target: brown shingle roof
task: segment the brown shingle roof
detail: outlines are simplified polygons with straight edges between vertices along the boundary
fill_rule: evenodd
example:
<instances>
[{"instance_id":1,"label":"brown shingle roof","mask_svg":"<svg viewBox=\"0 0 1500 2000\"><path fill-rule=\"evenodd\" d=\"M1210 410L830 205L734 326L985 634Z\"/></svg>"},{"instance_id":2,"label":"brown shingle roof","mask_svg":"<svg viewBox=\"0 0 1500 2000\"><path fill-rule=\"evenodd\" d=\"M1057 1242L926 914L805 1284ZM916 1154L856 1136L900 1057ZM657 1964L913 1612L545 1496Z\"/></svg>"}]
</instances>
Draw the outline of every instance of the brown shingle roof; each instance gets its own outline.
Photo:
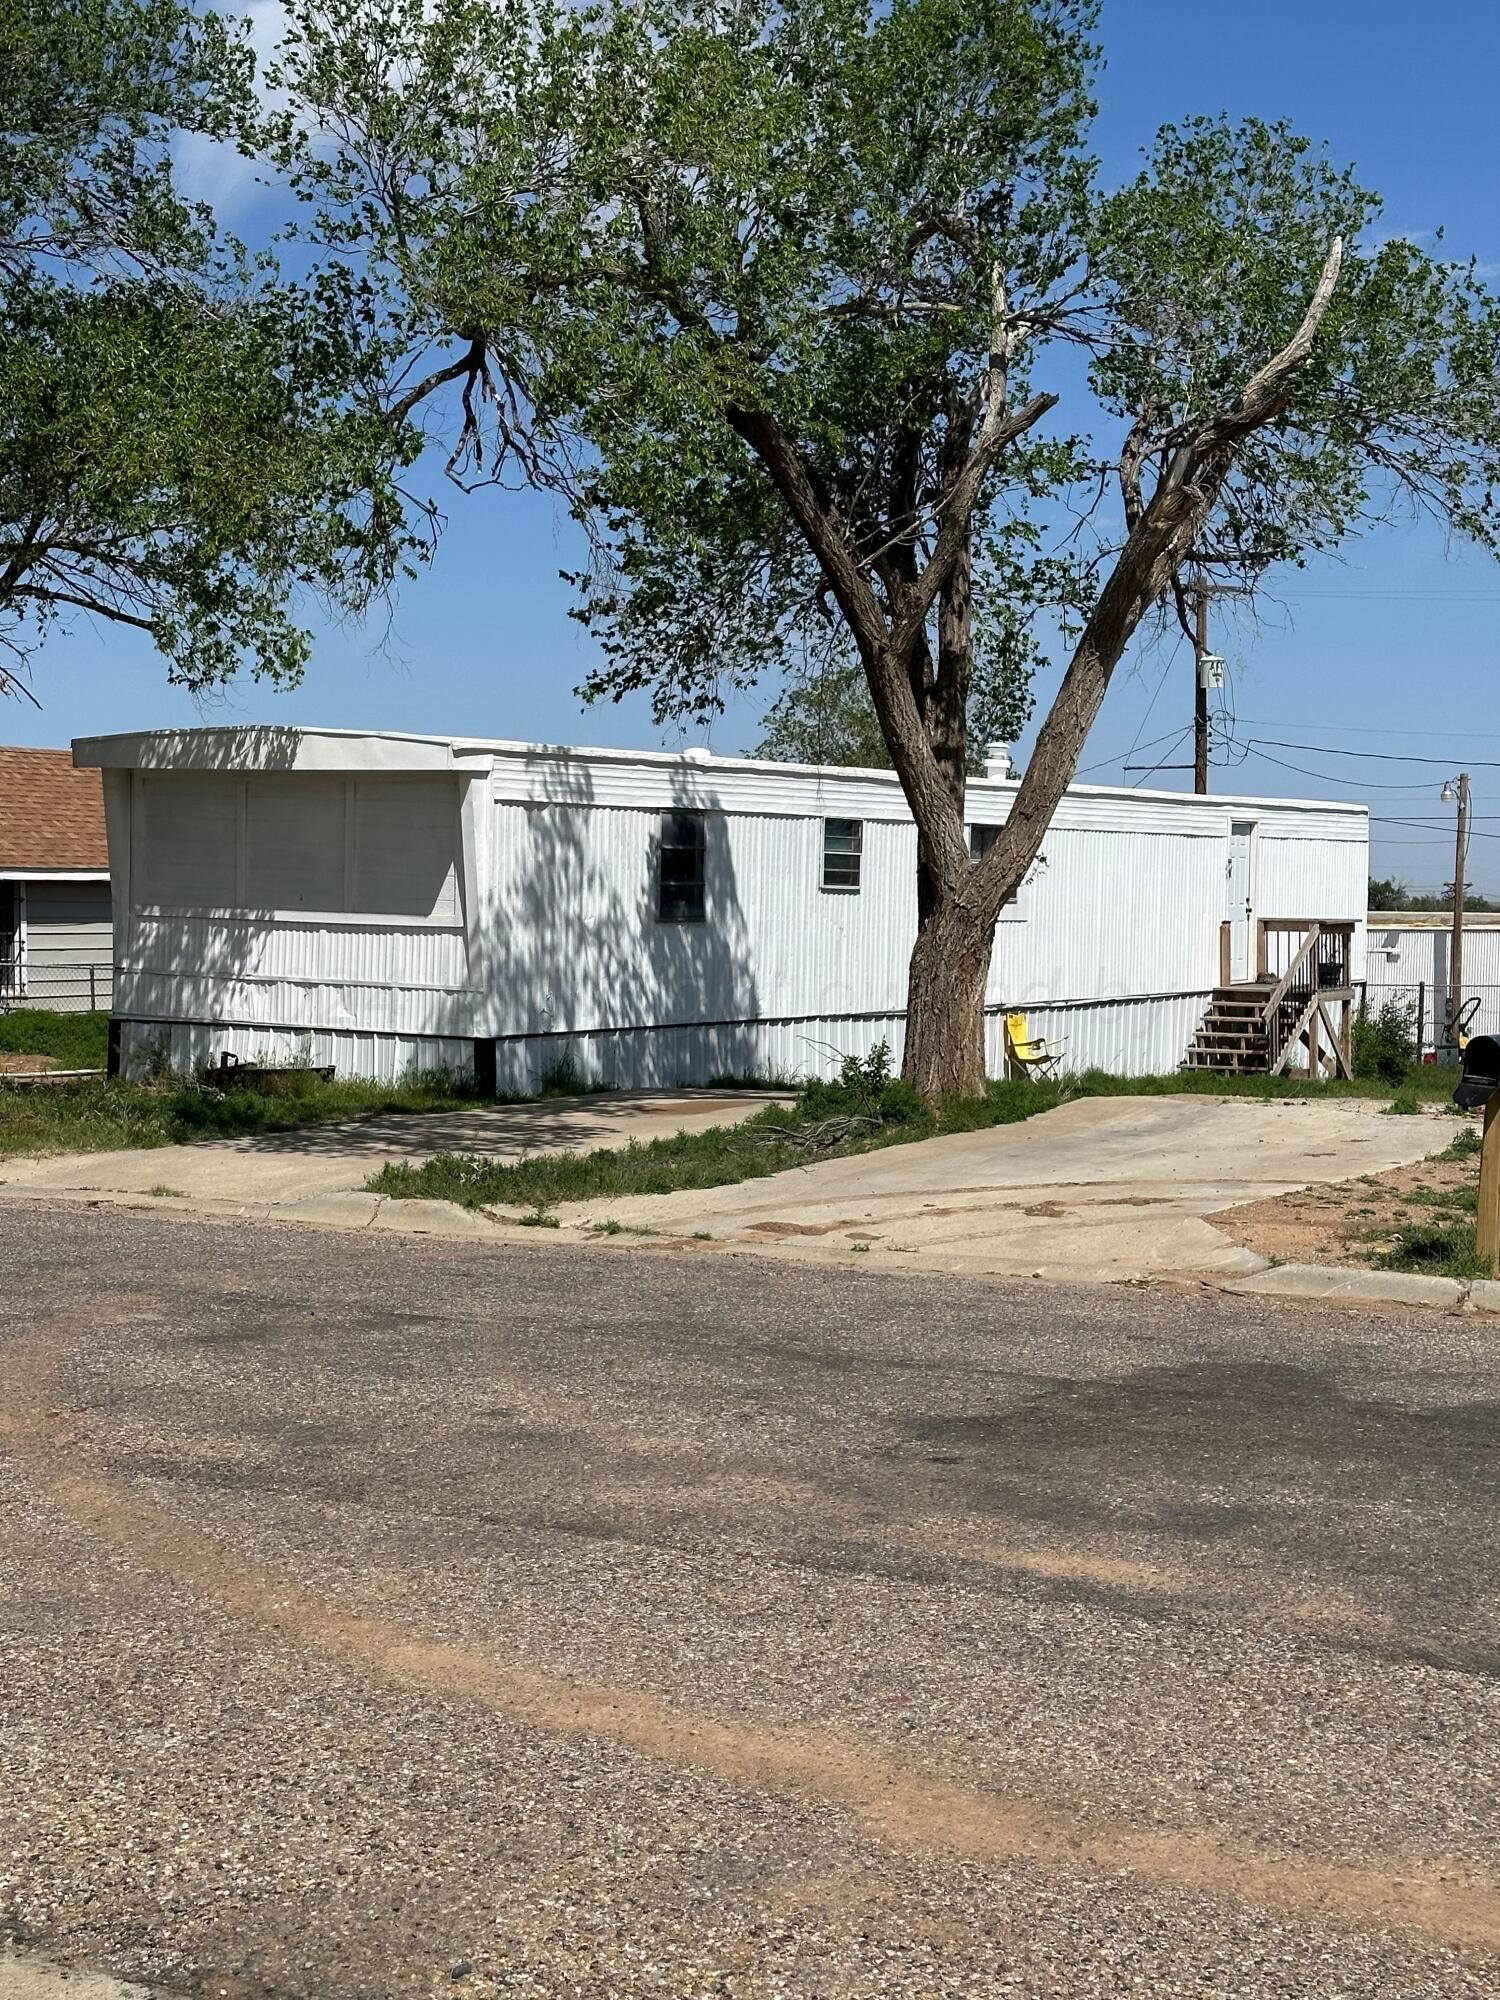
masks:
<instances>
[{"instance_id":1,"label":"brown shingle roof","mask_svg":"<svg viewBox=\"0 0 1500 2000\"><path fill-rule=\"evenodd\" d=\"M108 870L101 773L96 769L75 769L68 750L0 747L0 870Z\"/></svg>"}]
</instances>

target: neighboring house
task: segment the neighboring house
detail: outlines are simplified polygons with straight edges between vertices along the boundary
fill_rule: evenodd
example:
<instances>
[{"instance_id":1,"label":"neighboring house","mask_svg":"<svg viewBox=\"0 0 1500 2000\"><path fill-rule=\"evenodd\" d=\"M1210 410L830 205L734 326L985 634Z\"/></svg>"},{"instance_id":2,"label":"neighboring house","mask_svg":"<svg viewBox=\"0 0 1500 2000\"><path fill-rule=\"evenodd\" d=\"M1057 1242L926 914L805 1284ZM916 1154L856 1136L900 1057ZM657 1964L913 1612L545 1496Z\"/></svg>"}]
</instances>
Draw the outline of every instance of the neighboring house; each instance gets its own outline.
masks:
<instances>
[{"instance_id":1,"label":"neighboring house","mask_svg":"<svg viewBox=\"0 0 1500 2000\"><path fill-rule=\"evenodd\" d=\"M1374 1009L1392 998L1411 1010L1424 1051L1445 1045L1450 1006L1450 967L1453 919L1450 911L1373 912L1368 914L1367 999ZM1480 1002L1469 1032L1500 1034L1500 913L1481 912L1465 915L1462 986L1464 999Z\"/></svg>"},{"instance_id":2,"label":"neighboring house","mask_svg":"<svg viewBox=\"0 0 1500 2000\"><path fill-rule=\"evenodd\" d=\"M447 1066L507 1089L527 1089L560 1060L623 1086L705 1083L720 1074L826 1072L884 1039L899 1056L915 910L916 830L893 772L799 767L749 760L294 728L207 729L80 740L77 762L103 769L116 907L118 1059L129 1074L163 1050L179 1069L219 1055L308 1060L371 1078ZM1078 785L1064 799L1039 860L1001 922L989 991L989 1065L1000 1072L1004 1009L1027 1008L1034 1033L1067 1039L1066 1063L1138 1074L1172 1069L1184 1059L1219 987L1248 988L1292 964L1303 919L1334 921L1360 977L1369 826L1362 806L1228 800ZM976 850L1007 816L1017 786L999 775L970 780L967 800Z\"/></svg>"},{"instance_id":3,"label":"neighboring house","mask_svg":"<svg viewBox=\"0 0 1500 2000\"><path fill-rule=\"evenodd\" d=\"M69 750L0 747L0 1007L25 1006L67 1011L110 1007L113 952L112 912L102 790L98 771L76 768Z\"/></svg>"}]
</instances>

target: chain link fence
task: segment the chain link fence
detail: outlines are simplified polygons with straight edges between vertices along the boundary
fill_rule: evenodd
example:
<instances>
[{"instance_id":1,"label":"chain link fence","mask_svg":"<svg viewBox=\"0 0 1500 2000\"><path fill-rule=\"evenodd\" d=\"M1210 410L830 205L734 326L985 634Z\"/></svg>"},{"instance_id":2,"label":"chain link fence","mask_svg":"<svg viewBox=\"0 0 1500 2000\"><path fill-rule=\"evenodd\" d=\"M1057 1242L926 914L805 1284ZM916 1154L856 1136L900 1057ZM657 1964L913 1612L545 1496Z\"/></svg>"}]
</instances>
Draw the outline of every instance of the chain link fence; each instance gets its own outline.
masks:
<instances>
[{"instance_id":1,"label":"chain link fence","mask_svg":"<svg viewBox=\"0 0 1500 2000\"><path fill-rule=\"evenodd\" d=\"M108 1011L112 1004L113 968L109 959L54 962L11 956L0 959L0 1013L29 1008L58 1012Z\"/></svg>"},{"instance_id":2,"label":"chain link fence","mask_svg":"<svg viewBox=\"0 0 1500 2000\"><path fill-rule=\"evenodd\" d=\"M1450 1027L1450 993L1446 982L1393 982L1368 980L1361 986L1361 1000L1374 1015L1392 1001L1406 1010L1413 1021L1418 1044L1423 1054L1456 1061L1458 1052ZM1466 1023L1466 1033L1500 1036L1500 983L1463 983L1464 1004L1480 1003Z\"/></svg>"}]
</instances>

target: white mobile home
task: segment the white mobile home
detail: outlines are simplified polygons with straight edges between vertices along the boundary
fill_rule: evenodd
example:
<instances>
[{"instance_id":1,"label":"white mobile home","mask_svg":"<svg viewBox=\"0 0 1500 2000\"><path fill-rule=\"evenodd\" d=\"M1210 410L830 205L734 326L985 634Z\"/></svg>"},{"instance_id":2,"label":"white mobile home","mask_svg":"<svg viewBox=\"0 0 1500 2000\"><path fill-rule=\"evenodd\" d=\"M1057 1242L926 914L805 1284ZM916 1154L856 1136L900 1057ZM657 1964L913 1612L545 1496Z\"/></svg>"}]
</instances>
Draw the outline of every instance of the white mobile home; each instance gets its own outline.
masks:
<instances>
[{"instance_id":1,"label":"white mobile home","mask_svg":"<svg viewBox=\"0 0 1500 2000\"><path fill-rule=\"evenodd\" d=\"M885 1039L899 1055L908 957L914 936L915 829L894 774L744 760L297 728L208 729L88 739L74 745L78 764L103 767L115 912L117 1059L128 1074L161 1052L182 1069L229 1051L243 1058L307 1059L371 1078L447 1065L519 1091L565 1057L590 1075L633 1087L707 1081L719 1074L821 1072ZM1217 989L1282 969L1282 927L1317 919L1342 925L1353 977L1360 976L1369 833L1362 806L1214 799L1078 785L1066 797L1038 861L1000 926L989 990L991 1072L1002 1069L1002 1011L1025 1007L1034 1031L1066 1041L1068 1065L1142 1074L1183 1062ZM998 775L971 780L967 802L976 848L1008 812L1016 784Z\"/></svg>"},{"instance_id":2,"label":"white mobile home","mask_svg":"<svg viewBox=\"0 0 1500 2000\"><path fill-rule=\"evenodd\" d=\"M1367 990L1372 1009L1392 999L1409 1009L1424 1051L1451 1045L1448 1030L1453 995L1451 977L1453 918L1451 912L1371 912L1368 917ZM1475 1011L1467 1026L1472 1033L1500 1034L1500 914L1484 911L1465 916L1462 962L1462 994Z\"/></svg>"}]
</instances>

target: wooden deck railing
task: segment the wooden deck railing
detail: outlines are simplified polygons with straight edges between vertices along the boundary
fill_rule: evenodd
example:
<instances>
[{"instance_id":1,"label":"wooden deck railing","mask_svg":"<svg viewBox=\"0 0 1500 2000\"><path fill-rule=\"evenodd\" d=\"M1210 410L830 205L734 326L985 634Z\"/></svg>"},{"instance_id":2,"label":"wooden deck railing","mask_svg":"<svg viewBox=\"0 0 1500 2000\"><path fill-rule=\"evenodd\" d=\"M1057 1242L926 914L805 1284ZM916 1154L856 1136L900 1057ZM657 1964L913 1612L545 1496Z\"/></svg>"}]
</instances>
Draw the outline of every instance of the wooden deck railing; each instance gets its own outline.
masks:
<instances>
[{"instance_id":1,"label":"wooden deck railing","mask_svg":"<svg viewBox=\"0 0 1500 2000\"><path fill-rule=\"evenodd\" d=\"M1315 919L1261 919L1258 928L1258 967L1261 980L1275 980L1263 1009L1270 1074L1282 1072L1299 1043L1307 1044L1309 1070L1314 1077L1322 1077L1325 1041L1335 1074L1352 1074L1351 1036L1353 922ZM1331 1004L1341 1008L1337 1024L1326 1011Z\"/></svg>"}]
</instances>

